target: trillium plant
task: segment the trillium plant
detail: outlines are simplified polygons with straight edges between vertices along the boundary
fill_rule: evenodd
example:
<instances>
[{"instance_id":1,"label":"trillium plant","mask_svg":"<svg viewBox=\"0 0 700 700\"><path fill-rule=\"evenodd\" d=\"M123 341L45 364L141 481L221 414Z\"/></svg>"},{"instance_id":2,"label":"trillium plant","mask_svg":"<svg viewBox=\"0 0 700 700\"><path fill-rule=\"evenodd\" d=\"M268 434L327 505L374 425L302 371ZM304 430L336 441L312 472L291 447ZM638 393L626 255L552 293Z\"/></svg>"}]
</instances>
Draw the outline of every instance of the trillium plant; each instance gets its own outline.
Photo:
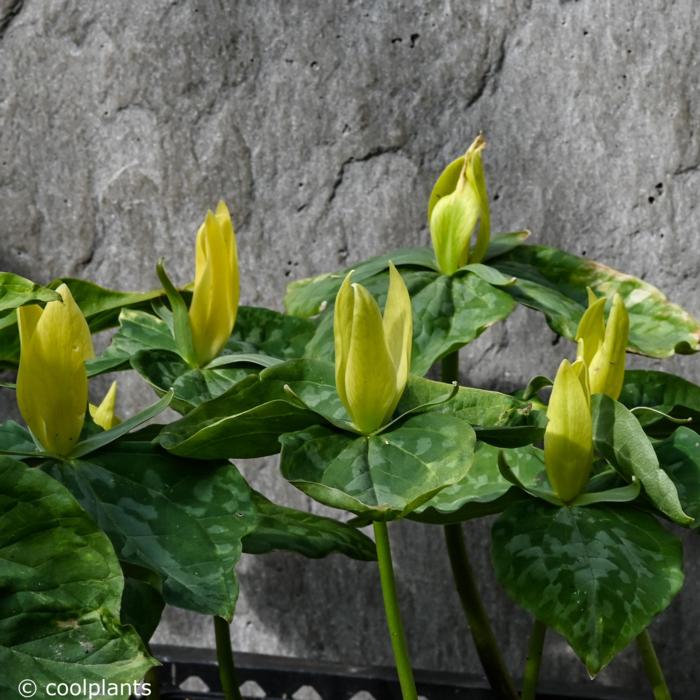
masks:
<instances>
[{"instance_id":1,"label":"trillium plant","mask_svg":"<svg viewBox=\"0 0 700 700\"><path fill-rule=\"evenodd\" d=\"M625 369L627 351L658 358L698 352L700 322L642 280L547 246L529 245L527 230L493 235L482 157L486 141L481 136L439 175L427 205L431 247L397 250L288 286L285 312L240 305L236 238L229 210L223 202L205 217L195 239L194 283L178 287L158 260L153 289L144 293L106 289L86 280L63 278L42 286L10 272L0 273L0 358L23 421L0 424L0 697L14 697L21 680L106 683L126 700L128 684L153 675L157 663L147 647L166 604L213 618L222 686L228 699L240 698L229 633L239 589L234 568L242 555L284 550L312 558L336 553L377 564L391 643L403 700L418 698L410 660L411 635L402 624L390 546L391 523L404 517L441 529L467 624L495 698L535 698L547 629L563 635L592 678L629 644L636 644L656 699L671 698L648 628L683 585L682 544L668 524L693 529L700 518L700 387L670 373ZM460 385L458 350L510 314L518 303L543 314L554 332L574 342L554 374L549 366L513 395ZM493 517L491 549L496 577L510 597L534 619L525 668L509 669L501 654L470 563L469 521ZM279 453L280 477L338 514L334 520L276 504L250 486L232 462ZM117 378L104 397L94 397L93 376L135 371L155 392L154 402L132 416L116 416ZM114 328L107 349L94 356L92 334ZM163 423L167 406L180 416ZM424 377L437 366L441 381Z\"/></svg>"}]
</instances>

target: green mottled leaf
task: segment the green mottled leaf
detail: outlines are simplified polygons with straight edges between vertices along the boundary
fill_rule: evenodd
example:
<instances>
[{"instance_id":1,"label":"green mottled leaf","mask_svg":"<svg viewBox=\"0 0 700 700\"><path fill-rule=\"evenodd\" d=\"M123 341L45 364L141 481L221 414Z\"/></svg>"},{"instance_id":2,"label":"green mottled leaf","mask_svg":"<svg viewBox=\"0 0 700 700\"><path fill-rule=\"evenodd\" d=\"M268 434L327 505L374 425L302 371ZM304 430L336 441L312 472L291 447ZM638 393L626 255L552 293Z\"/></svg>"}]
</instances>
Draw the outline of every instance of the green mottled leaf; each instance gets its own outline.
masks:
<instances>
[{"instance_id":1,"label":"green mottled leaf","mask_svg":"<svg viewBox=\"0 0 700 700\"><path fill-rule=\"evenodd\" d=\"M28 430L14 421L10 420L0 425L0 453L15 455L37 455L41 452L33 440L31 435Z\"/></svg>"},{"instance_id":2,"label":"green mottled leaf","mask_svg":"<svg viewBox=\"0 0 700 700\"><path fill-rule=\"evenodd\" d=\"M540 620L563 635L592 675L596 674L645 629L657 614L664 610L683 585L681 542L662 528L653 516L625 505L558 508L536 500L527 500L510 505L494 524L492 532L492 550L496 576L511 597Z\"/></svg>"},{"instance_id":3,"label":"green mottled leaf","mask_svg":"<svg viewBox=\"0 0 700 700\"><path fill-rule=\"evenodd\" d=\"M176 353L163 350L148 350L135 353L131 359L131 365L160 396L171 389L174 393L172 408L183 414L189 413L192 409L223 394L247 376L254 372L259 368L247 366L220 367L213 369L193 369Z\"/></svg>"},{"instance_id":4,"label":"green mottled leaf","mask_svg":"<svg viewBox=\"0 0 700 700\"><path fill-rule=\"evenodd\" d=\"M700 438L696 432L682 426L666 439L655 444L656 453L662 468L672 480L677 490L679 499L685 512L695 519L691 526L695 528L700 527Z\"/></svg>"},{"instance_id":5,"label":"green mottled leaf","mask_svg":"<svg viewBox=\"0 0 700 700\"><path fill-rule=\"evenodd\" d=\"M340 285L348 272L353 271L353 280L364 284L366 280L387 270L390 262L400 269L406 267L437 271L434 253L431 248L408 248L394 251L374 257L334 273L328 273L314 277L295 281L289 284L284 301L287 312L295 316L308 317L316 315L323 309L324 305L333 304Z\"/></svg>"},{"instance_id":6,"label":"green mottled leaf","mask_svg":"<svg viewBox=\"0 0 700 700\"><path fill-rule=\"evenodd\" d=\"M42 468L67 487L110 538L122 561L153 571L161 577L165 602L172 605L202 613L231 618L238 590L233 568L241 555L241 540L255 524L255 512L248 485L233 465L179 459L152 445L147 432L143 440L138 434L129 436L82 460L69 462L47 461Z\"/></svg>"},{"instance_id":7,"label":"green mottled leaf","mask_svg":"<svg viewBox=\"0 0 700 700\"><path fill-rule=\"evenodd\" d=\"M389 520L407 515L440 490L464 477L472 463L475 439L474 432L468 424L451 416L425 413L410 417L391 430L373 436L359 436L320 426L282 435L281 472L291 483L321 503L380 520Z\"/></svg>"},{"instance_id":8,"label":"green mottled leaf","mask_svg":"<svg viewBox=\"0 0 700 700\"><path fill-rule=\"evenodd\" d=\"M485 443L478 441L471 470L460 481L443 489L411 514L410 518L424 522L439 524L455 523L500 512L508 505L524 496L510 482L503 478L498 467L498 454L501 450ZM548 485L541 451L533 447L522 448L503 450L512 469L524 484L537 488Z\"/></svg>"},{"instance_id":9,"label":"green mottled leaf","mask_svg":"<svg viewBox=\"0 0 700 700\"><path fill-rule=\"evenodd\" d=\"M693 519L683 511L674 483L661 468L652 444L634 415L620 403L603 394L592 396L593 437L596 450L610 462L628 480L633 474L640 480L645 492L659 511L678 523L687 526Z\"/></svg>"},{"instance_id":10,"label":"green mottled leaf","mask_svg":"<svg viewBox=\"0 0 700 700\"><path fill-rule=\"evenodd\" d=\"M48 288L39 285L21 276L8 272L0 272L0 312L4 312L28 304L41 302L44 303L61 299L60 295Z\"/></svg>"},{"instance_id":11,"label":"green mottled leaf","mask_svg":"<svg viewBox=\"0 0 700 700\"><path fill-rule=\"evenodd\" d=\"M155 631L160 621L165 604L161 593L162 583L156 574L148 570L125 563L123 567L125 584L121 602L121 620L123 624L132 625L136 630L143 641L148 643Z\"/></svg>"},{"instance_id":12,"label":"green mottled leaf","mask_svg":"<svg viewBox=\"0 0 700 700\"><path fill-rule=\"evenodd\" d=\"M140 680L148 668L155 665L135 631L119 623L119 607L124 583L117 558L109 541L65 488L43 473L8 458L0 458L0 632L0 698L18 698L17 685L25 679L32 679L38 686L37 697L45 697L44 688L48 682L82 682L132 683ZM127 700L129 693L121 693L113 696Z\"/></svg>"},{"instance_id":13,"label":"green mottled leaf","mask_svg":"<svg viewBox=\"0 0 700 700\"><path fill-rule=\"evenodd\" d=\"M650 407L679 419L692 418L688 427L696 431L700 431L700 387L680 377L660 371L640 370L627 370L625 374L624 383L619 401L628 408ZM675 431L678 425L662 416L650 414L644 417L637 415L646 432L653 437L666 437Z\"/></svg>"},{"instance_id":14,"label":"green mottled leaf","mask_svg":"<svg viewBox=\"0 0 700 700\"><path fill-rule=\"evenodd\" d=\"M277 453L280 448L279 435L313 425L323 420L318 414L298 405L283 388L288 384L317 410L326 408L332 413L344 410L335 393L334 383L329 384L333 375L333 366L305 360L284 363L264 370L258 374L247 377L218 398L202 403L183 418L165 427L159 437L160 444L175 454L206 459L259 457Z\"/></svg>"},{"instance_id":15,"label":"green mottled leaf","mask_svg":"<svg viewBox=\"0 0 700 700\"><path fill-rule=\"evenodd\" d=\"M559 334L570 339L574 338L578 322L587 305L586 287L590 287L599 296L612 297L616 291L623 297L630 319L629 349L642 354L662 358L678 353L697 352L700 341L700 322L680 307L672 303L656 288L636 278L596 262L545 246L521 246L489 262L504 274L518 277L518 282L503 289L521 303L541 311L546 315L549 325Z\"/></svg>"},{"instance_id":16,"label":"green mottled leaf","mask_svg":"<svg viewBox=\"0 0 700 700\"><path fill-rule=\"evenodd\" d=\"M491 325L507 317L515 306L509 295L468 271L448 277L432 271L402 269L401 273L412 300L413 316L413 347L411 372L422 376L437 360L471 342ZM334 358L333 327L333 297L328 302L319 322L318 330L307 347L307 356L328 361ZM384 272L362 282L383 308L388 287L388 273Z\"/></svg>"},{"instance_id":17,"label":"green mottled leaf","mask_svg":"<svg viewBox=\"0 0 700 700\"><path fill-rule=\"evenodd\" d=\"M376 559L376 551L373 541L354 527L332 519L272 503L259 493L253 491L253 498L258 514L258 519L255 527L243 540L244 553L262 554L278 550L294 552L310 558L321 558L333 553L340 553L355 559L370 561Z\"/></svg>"},{"instance_id":18,"label":"green mottled leaf","mask_svg":"<svg viewBox=\"0 0 700 700\"><path fill-rule=\"evenodd\" d=\"M478 440L502 447L516 447L531 444L542 439L547 418L543 412L534 410L531 403L516 398L507 394L468 387L460 387L456 395L448 402L436 406L431 412L445 413L456 416L474 426ZM445 384L417 377L411 376L397 409L397 413L402 413L414 406L425 404L433 401L445 391Z\"/></svg>"}]
</instances>

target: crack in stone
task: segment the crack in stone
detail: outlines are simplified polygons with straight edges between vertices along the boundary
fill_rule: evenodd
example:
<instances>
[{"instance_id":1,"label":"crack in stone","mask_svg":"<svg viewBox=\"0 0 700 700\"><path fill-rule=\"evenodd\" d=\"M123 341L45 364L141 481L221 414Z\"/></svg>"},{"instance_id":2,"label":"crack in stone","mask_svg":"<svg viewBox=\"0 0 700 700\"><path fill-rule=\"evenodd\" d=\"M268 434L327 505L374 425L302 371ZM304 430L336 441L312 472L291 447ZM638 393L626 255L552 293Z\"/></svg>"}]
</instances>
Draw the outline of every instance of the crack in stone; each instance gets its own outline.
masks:
<instances>
[{"instance_id":1,"label":"crack in stone","mask_svg":"<svg viewBox=\"0 0 700 700\"><path fill-rule=\"evenodd\" d=\"M353 163L357 163L366 162L374 158L379 156L398 152L403 147L403 143L399 145L385 147L379 146L369 151L364 155L360 157L351 156L341 163L339 170L330 192L327 202L328 206L334 200L338 190L342 183L345 175L345 171L348 166Z\"/></svg>"},{"instance_id":2,"label":"crack in stone","mask_svg":"<svg viewBox=\"0 0 700 700\"><path fill-rule=\"evenodd\" d=\"M482 76L476 91L469 99L466 105L467 110L473 106L484 94L490 83L497 78L503 68L506 56L506 45L507 33L504 32L503 37L499 45L497 57L495 63L490 63Z\"/></svg>"},{"instance_id":3,"label":"crack in stone","mask_svg":"<svg viewBox=\"0 0 700 700\"><path fill-rule=\"evenodd\" d=\"M681 167L673 172L673 176L680 176L700 171L700 163L696 163L690 165Z\"/></svg>"},{"instance_id":4,"label":"crack in stone","mask_svg":"<svg viewBox=\"0 0 700 700\"><path fill-rule=\"evenodd\" d=\"M0 16L0 38L2 38L14 19L16 18L22 9L24 4L24 0L10 0L8 7L4 10Z\"/></svg>"}]
</instances>

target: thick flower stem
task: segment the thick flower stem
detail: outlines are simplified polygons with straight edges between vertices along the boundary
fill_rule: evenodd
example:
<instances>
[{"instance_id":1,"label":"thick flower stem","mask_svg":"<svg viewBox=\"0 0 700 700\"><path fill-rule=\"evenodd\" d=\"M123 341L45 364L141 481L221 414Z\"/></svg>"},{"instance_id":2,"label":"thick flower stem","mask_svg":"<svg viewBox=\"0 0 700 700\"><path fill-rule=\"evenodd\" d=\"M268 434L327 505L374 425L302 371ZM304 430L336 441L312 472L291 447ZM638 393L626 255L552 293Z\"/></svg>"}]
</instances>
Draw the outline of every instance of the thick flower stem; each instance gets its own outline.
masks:
<instances>
[{"instance_id":1,"label":"thick flower stem","mask_svg":"<svg viewBox=\"0 0 700 700\"><path fill-rule=\"evenodd\" d=\"M374 521L374 529L380 576L385 610L397 671L399 678L403 700L417 700L417 693L409 656L407 644L398 604L387 524L384 522Z\"/></svg>"},{"instance_id":2,"label":"thick flower stem","mask_svg":"<svg viewBox=\"0 0 700 700\"><path fill-rule=\"evenodd\" d=\"M645 629L636 639L638 649L642 657L644 669L652 689L655 700L671 700L671 694L665 680L664 675L657 656L648 629Z\"/></svg>"},{"instance_id":3,"label":"thick flower stem","mask_svg":"<svg viewBox=\"0 0 700 700\"><path fill-rule=\"evenodd\" d=\"M219 673L225 700L242 700L236 675L233 657L229 623L224 619L218 616L214 616L214 621L216 644L216 648Z\"/></svg>"},{"instance_id":4,"label":"thick flower stem","mask_svg":"<svg viewBox=\"0 0 700 700\"><path fill-rule=\"evenodd\" d=\"M535 620L529 643L522 688L522 700L535 700L541 664L543 648L547 628L546 625L538 620Z\"/></svg>"},{"instance_id":5,"label":"thick flower stem","mask_svg":"<svg viewBox=\"0 0 700 700\"><path fill-rule=\"evenodd\" d=\"M518 700L518 694L514 683L501 654L482 602L466 548L461 524L450 524L443 527L454 580L483 669L492 688L500 700ZM442 359L442 380L446 382L458 381L458 352L454 352Z\"/></svg>"}]
</instances>

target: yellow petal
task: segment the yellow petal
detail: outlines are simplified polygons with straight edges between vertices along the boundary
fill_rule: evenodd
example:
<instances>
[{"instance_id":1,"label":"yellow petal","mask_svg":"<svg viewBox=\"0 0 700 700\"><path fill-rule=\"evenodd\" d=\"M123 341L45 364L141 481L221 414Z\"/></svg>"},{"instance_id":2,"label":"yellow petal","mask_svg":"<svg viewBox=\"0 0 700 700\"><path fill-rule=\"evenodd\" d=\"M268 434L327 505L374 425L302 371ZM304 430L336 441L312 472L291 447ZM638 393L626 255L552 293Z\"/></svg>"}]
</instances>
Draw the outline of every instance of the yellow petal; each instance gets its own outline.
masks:
<instances>
[{"instance_id":1,"label":"yellow petal","mask_svg":"<svg viewBox=\"0 0 700 700\"><path fill-rule=\"evenodd\" d=\"M395 367L396 377L396 390L399 396L404 392L411 363L412 337L412 310L410 296L401 275L392 263L389 264L390 279L383 319L383 330L389 352Z\"/></svg>"},{"instance_id":2,"label":"yellow petal","mask_svg":"<svg viewBox=\"0 0 700 700\"><path fill-rule=\"evenodd\" d=\"M583 490L588 480L592 464L592 423L589 398L582 383L582 370L580 365L575 368L565 359L560 366L555 379L547 411L548 423L545 431L544 446L544 457L547 474L553 489L564 502L570 502Z\"/></svg>"},{"instance_id":3,"label":"yellow petal","mask_svg":"<svg viewBox=\"0 0 700 700\"><path fill-rule=\"evenodd\" d=\"M604 314L605 306L605 298L596 299L594 295L591 300L590 292L589 288L589 305L580 320L578 325L575 339L584 341L579 347L579 351L576 359L583 360L589 365L603 341L605 330Z\"/></svg>"},{"instance_id":4,"label":"yellow petal","mask_svg":"<svg viewBox=\"0 0 700 700\"><path fill-rule=\"evenodd\" d=\"M481 162L481 152L486 144L483 138L480 134L471 145L464 157L450 164L443 172L436 183L430 197L428 215L432 242L439 269L443 274L451 275L471 259L476 262L480 261L488 248L490 233L490 221L485 179ZM481 217L481 223L474 250L470 253L469 249L471 238L477 222Z\"/></svg>"},{"instance_id":5,"label":"yellow petal","mask_svg":"<svg viewBox=\"0 0 700 700\"><path fill-rule=\"evenodd\" d=\"M589 374L591 393L603 393L614 399L619 397L624 381L624 377L629 328L629 317L623 301L619 294L615 294L610 315L606 324L604 338L602 343L589 364Z\"/></svg>"},{"instance_id":6,"label":"yellow petal","mask_svg":"<svg viewBox=\"0 0 700 700\"><path fill-rule=\"evenodd\" d=\"M469 246L472 234L479 215L479 202L477 194L470 186L460 193L455 192L440 199L433 209L430 221L430 230L432 243L439 269L444 275L452 275L456 270L468 263Z\"/></svg>"},{"instance_id":7,"label":"yellow petal","mask_svg":"<svg viewBox=\"0 0 700 700\"><path fill-rule=\"evenodd\" d=\"M354 295L350 281L352 274L352 270L346 276L336 296L334 311L334 335L336 388L339 396L344 405L348 408L348 402L345 387L345 379L348 355L352 330Z\"/></svg>"},{"instance_id":8,"label":"yellow petal","mask_svg":"<svg viewBox=\"0 0 700 700\"><path fill-rule=\"evenodd\" d=\"M195 283L189 314L195 352L199 365L203 366L217 356L228 340L234 327L239 301L239 277L235 236L229 213L224 203L220 201L216 214L208 212L204 223L197 233Z\"/></svg>"},{"instance_id":9,"label":"yellow petal","mask_svg":"<svg viewBox=\"0 0 700 700\"><path fill-rule=\"evenodd\" d=\"M354 294L352 324L345 371L345 384L346 406L356 427L363 433L371 433L383 425L393 413L399 398L396 391L396 371L384 337L382 316L375 300L365 288L358 284L352 284L352 290Z\"/></svg>"},{"instance_id":10,"label":"yellow petal","mask_svg":"<svg viewBox=\"0 0 700 700\"><path fill-rule=\"evenodd\" d=\"M20 317L22 343L17 384L17 397L20 411L31 431L45 449L59 455L68 455L77 442L83 425L87 404L88 380L84 362L94 356L90 331L83 315L65 284L56 289L64 301L49 302L38 317L34 310Z\"/></svg>"},{"instance_id":11,"label":"yellow petal","mask_svg":"<svg viewBox=\"0 0 700 700\"><path fill-rule=\"evenodd\" d=\"M479 226L476 243L469 255L470 262L480 263L488 249L490 241L490 212L487 188L481 155L486 143L482 135L479 135L470 147L465 158L466 165L465 172L466 180L477 194L479 202Z\"/></svg>"},{"instance_id":12,"label":"yellow petal","mask_svg":"<svg viewBox=\"0 0 700 700\"><path fill-rule=\"evenodd\" d=\"M115 415L115 411L117 392L117 383L115 380L111 385L108 391L99 406L89 405L90 414L95 424L103 428L103 430L109 430L117 425L122 421Z\"/></svg>"}]
</instances>

